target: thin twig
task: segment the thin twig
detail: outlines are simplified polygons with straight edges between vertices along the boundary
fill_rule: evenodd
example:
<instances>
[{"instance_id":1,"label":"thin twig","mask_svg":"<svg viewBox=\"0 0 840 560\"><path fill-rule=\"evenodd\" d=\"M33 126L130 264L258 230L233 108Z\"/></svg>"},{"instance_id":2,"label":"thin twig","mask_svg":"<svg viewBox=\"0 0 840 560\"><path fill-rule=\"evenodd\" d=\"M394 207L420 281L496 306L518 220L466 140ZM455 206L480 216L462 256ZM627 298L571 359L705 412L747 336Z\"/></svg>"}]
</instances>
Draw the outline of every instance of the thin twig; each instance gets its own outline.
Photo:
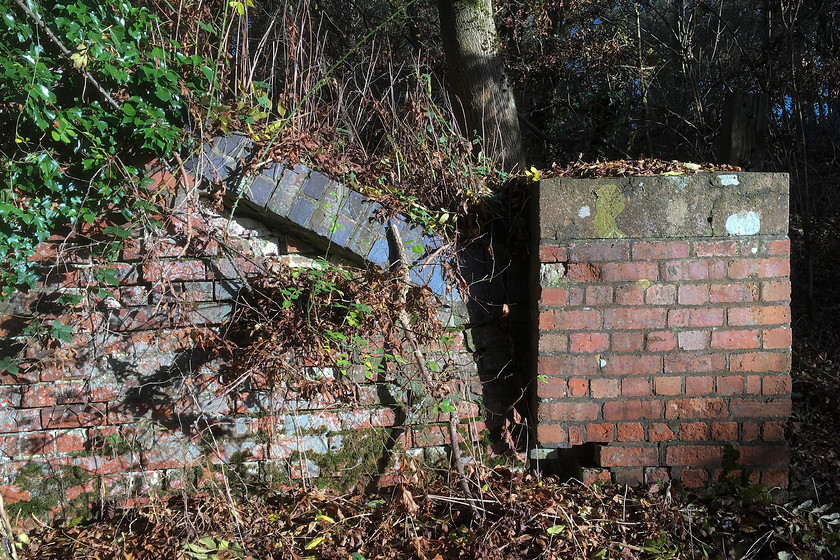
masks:
<instances>
[{"instance_id":1,"label":"thin twig","mask_svg":"<svg viewBox=\"0 0 840 560\"><path fill-rule=\"evenodd\" d=\"M413 355L423 380L427 387L432 388L432 379L425 363L425 356L411 329L410 318L405 306L410 278L407 258L404 245L400 236L395 222L391 221L389 225L389 239L397 251L398 259L394 264L397 271L401 271L402 279L398 304L400 309L398 316L399 321L412 348ZM459 421L457 410L453 408L449 413L448 428L452 453L452 459L457 472L461 487L474 513L480 518L484 517L483 510L476 505L476 501L469 487L469 482L466 476L457 429Z\"/></svg>"}]
</instances>

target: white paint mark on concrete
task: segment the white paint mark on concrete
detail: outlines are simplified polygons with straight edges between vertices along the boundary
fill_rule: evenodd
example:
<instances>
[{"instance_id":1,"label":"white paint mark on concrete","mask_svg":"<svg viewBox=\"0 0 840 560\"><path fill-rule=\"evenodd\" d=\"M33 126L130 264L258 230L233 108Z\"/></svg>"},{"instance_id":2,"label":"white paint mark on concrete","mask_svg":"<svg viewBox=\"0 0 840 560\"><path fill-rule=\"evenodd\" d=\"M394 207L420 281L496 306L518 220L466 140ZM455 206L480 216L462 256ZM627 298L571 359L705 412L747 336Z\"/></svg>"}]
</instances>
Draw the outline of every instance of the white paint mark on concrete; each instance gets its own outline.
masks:
<instances>
[{"instance_id":1,"label":"white paint mark on concrete","mask_svg":"<svg viewBox=\"0 0 840 560\"><path fill-rule=\"evenodd\" d=\"M590 216L590 210L589 206L582 206L579 211L578 214L579 218L584 218Z\"/></svg>"},{"instance_id":2,"label":"white paint mark on concrete","mask_svg":"<svg viewBox=\"0 0 840 560\"><path fill-rule=\"evenodd\" d=\"M724 175L718 175L720 181L722 186L728 186L739 185L738 176L733 174L728 174Z\"/></svg>"},{"instance_id":3,"label":"white paint mark on concrete","mask_svg":"<svg viewBox=\"0 0 840 560\"><path fill-rule=\"evenodd\" d=\"M741 211L728 217L725 224L726 230L732 235L752 235L758 233L760 229L760 214L753 211Z\"/></svg>"}]
</instances>

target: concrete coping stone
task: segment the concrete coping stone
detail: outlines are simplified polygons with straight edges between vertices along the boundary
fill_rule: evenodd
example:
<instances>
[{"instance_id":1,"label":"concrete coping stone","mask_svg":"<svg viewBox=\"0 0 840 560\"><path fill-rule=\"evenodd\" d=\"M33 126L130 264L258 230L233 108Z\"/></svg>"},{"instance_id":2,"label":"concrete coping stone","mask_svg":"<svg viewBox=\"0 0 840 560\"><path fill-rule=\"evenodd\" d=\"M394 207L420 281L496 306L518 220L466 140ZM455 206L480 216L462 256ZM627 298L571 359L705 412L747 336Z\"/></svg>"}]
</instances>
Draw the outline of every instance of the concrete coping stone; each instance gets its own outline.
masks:
<instances>
[{"instance_id":1,"label":"concrete coping stone","mask_svg":"<svg viewBox=\"0 0 840 560\"><path fill-rule=\"evenodd\" d=\"M544 240L565 241L587 239L625 238L637 239L656 238L719 237L755 235L785 235L788 231L789 197L789 176L783 173L725 172L706 172L693 175L620 177L616 178L551 178L542 180L536 185L539 222L539 237Z\"/></svg>"}]
</instances>

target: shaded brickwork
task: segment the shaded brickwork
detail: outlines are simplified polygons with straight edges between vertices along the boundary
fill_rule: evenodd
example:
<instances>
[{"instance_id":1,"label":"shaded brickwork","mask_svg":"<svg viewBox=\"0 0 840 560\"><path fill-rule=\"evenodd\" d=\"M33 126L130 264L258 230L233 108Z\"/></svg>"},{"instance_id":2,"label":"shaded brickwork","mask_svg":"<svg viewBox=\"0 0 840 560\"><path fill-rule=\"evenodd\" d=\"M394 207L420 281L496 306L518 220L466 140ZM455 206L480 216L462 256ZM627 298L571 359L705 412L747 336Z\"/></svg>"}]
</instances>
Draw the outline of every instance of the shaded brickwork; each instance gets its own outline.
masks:
<instances>
[{"instance_id":1,"label":"shaded brickwork","mask_svg":"<svg viewBox=\"0 0 840 560\"><path fill-rule=\"evenodd\" d=\"M338 263L343 259L329 248L341 242L351 251L370 230L379 242L386 226L373 219L370 203L345 190L345 206L357 222L345 240L322 234L310 217L295 229L292 218L280 220L264 213L256 220L176 208L175 217L154 235L135 230L113 264L99 265L89 257L90 243L57 236L42 244L36 258L46 274L40 289L15 295L0 314L4 356L24 348L26 362L17 370L0 373L0 490L7 502L23 502L22 512L66 514L87 509L91 503L254 482L283 486L309 476L361 484L392 473L405 453L429 464L447 460L447 415L436 412L431 402L422 404L406 378L389 383L356 366L349 368L356 405L322 394L305 394L261 384L256 376L244 380L230 377L219 344L249 278L278 265L312 266L311 258L327 256ZM428 358L461 378L457 396L465 441L476 441L483 426L479 416L475 364L457 329L450 348L426 348ZM425 271L413 270L413 277L429 275L425 283L441 295L440 318L456 327L467 314L463 302ZM330 378L336 372L301 355L289 364L314 378ZM40 324L48 331L57 318L72 329L65 341L23 331L27 325ZM307 169L295 200L321 199L312 182L322 181ZM431 254L437 247L435 239L420 237L402 220L398 229ZM156 177L163 188L174 184L171 174L163 173ZM388 264L369 251L364 257L369 264ZM415 268L429 263L418 257ZM309 236L297 233L312 226ZM272 191L286 188L279 182Z\"/></svg>"},{"instance_id":2,"label":"shaded brickwork","mask_svg":"<svg viewBox=\"0 0 840 560\"><path fill-rule=\"evenodd\" d=\"M702 486L721 473L727 443L741 453L736 465L751 472L751 480L773 487L787 487L789 455L784 433L791 406L790 264L787 231L787 176L739 173L670 177L545 181L539 186L538 259L539 285L537 371L538 440L543 458L563 456L561 449L586 449L593 466L608 468L618 481L636 483L669 477L689 486Z\"/></svg>"}]
</instances>

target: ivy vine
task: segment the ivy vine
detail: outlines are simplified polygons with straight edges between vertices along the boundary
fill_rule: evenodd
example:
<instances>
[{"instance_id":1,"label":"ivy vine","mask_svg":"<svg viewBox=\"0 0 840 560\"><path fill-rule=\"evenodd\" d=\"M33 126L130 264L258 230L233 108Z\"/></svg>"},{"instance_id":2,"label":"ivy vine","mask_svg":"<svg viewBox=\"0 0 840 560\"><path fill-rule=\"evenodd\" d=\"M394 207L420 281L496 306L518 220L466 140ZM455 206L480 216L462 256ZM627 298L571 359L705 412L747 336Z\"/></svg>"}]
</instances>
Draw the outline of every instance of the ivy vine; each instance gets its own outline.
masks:
<instances>
[{"instance_id":1,"label":"ivy vine","mask_svg":"<svg viewBox=\"0 0 840 560\"><path fill-rule=\"evenodd\" d=\"M31 258L37 245L57 231L78 229L84 222L92 224L105 212L115 212L125 220L134 220L152 208L143 181L144 164L153 158L170 158L188 139L192 92L207 92L214 76L214 63L196 54L191 55L166 33L158 17L147 9L120 0L59 2L24 0L0 0L4 6L0 33L0 151L3 180L0 193L0 294L5 297L22 284L34 287L39 277Z\"/></svg>"}]
</instances>

